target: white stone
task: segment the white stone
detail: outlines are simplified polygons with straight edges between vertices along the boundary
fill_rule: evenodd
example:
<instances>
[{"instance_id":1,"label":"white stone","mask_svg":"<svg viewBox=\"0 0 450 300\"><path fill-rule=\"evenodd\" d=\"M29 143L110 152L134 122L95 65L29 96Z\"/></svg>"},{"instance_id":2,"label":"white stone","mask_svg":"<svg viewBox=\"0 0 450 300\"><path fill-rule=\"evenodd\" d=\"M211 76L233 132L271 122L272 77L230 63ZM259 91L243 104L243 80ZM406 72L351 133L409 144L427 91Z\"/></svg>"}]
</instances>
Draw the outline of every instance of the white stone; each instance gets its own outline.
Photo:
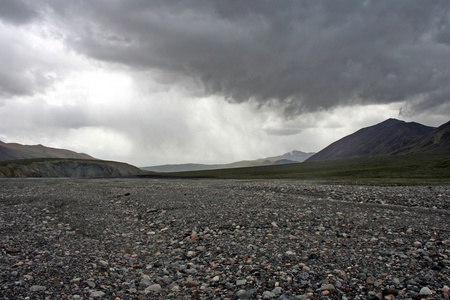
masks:
<instances>
[{"instance_id":1,"label":"white stone","mask_svg":"<svg viewBox=\"0 0 450 300\"><path fill-rule=\"evenodd\" d=\"M187 257L190 258L194 257L196 254L194 251L188 251L186 254Z\"/></svg>"},{"instance_id":2,"label":"white stone","mask_svg":"<svg viewBox=\"0 0 450 300\"><path fill-rule=\"evenodd\" d=\"M419 294L422 295L431 295L434 293L427 287L422 287Z\"/></svg>"},{"instance_id":3,"label":"white stone","mask_svg":"<svg viewBox=\"0 0 450 300\"><path fill-rule=\"evenodd\" d=\"M239 279L237 280L236 281L236 285L239 286L245 285L247 283L246 279Z\"/></svg>"}]
</instances>

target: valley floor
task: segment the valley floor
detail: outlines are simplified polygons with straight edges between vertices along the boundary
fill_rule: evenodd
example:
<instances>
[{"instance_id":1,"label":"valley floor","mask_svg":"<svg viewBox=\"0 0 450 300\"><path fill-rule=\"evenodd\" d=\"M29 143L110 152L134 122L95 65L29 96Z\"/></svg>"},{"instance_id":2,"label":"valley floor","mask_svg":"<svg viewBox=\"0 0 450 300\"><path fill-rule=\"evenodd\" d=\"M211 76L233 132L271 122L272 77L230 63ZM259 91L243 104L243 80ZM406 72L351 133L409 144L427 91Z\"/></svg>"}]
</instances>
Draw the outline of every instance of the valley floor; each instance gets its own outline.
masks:
<instances>
[{"instance_id":1,"label":"valley floor","mask_svg":"<svg viewBox=\"0 0 450 300\"><path fill-rule=\"evenodd\" d=\"M0 179L0 299L288 299L449 299L450 277L450 186L383 186L329 185L303 181L254 180L80 179Z\"/></svg>"}]
</instances>

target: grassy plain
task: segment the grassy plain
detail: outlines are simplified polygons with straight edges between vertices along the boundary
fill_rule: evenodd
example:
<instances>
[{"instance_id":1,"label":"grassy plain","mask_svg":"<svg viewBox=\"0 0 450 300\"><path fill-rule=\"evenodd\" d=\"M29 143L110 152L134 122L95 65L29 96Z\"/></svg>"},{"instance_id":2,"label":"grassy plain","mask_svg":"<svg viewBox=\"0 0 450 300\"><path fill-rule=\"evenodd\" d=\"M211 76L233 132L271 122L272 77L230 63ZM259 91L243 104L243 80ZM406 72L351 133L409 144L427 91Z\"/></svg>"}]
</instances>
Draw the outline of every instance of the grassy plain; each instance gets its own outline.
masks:
<instances>
[{"instance_id":1,"label":"grassy plain","mask_svg":"<svg viewBox=\"0 0 450 300\"><path fill-rule=\"evenodd\" d=\"M420 154L396 156L382 156L318 162L310 162L273 166L254 167L185 172L165 173L147 173L144 177L183 178L206 178L229 179L281 179L314 180L343 183L368 184L450 184L450 154Z\"/></svg>"}]
</instances>

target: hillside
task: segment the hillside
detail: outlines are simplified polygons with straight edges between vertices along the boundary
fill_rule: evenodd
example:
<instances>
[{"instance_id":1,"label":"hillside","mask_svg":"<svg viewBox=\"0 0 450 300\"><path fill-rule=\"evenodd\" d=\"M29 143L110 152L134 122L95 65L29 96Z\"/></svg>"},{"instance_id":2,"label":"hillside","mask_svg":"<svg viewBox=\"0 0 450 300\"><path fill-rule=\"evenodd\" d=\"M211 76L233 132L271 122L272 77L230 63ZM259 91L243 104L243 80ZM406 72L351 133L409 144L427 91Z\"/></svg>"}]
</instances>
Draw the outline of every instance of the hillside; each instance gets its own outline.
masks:
<instances>
[{"instance_id":1,"label":"hillside","mask_svg":"<svg viewBox=\"0 0 450 300\"><path fill-rule=\"evenodd\" d=\"M42 145L24 145L16 143L5 143L0 140L0 161L16 160L20 159L39 158L62 158L85 159L96 159L89 155L82 153L78 153L70 150L47 147Z\"/></svg>"},{"instance_id":2,"label":"hillside","mask_svg":"<svg viewBox=\"0 0 450 300\"><path fill-rule=\"evenodd\" d=\"M98 178L125 177L140 175L143 172L138 168L124 163L108 161L94 160L67 159L51 158L41 158L39 159L32 159L8 161L0 162L0 177L59 177Z\"/></svg>"},{"instance_id":3,"label":"hillside","mask_svg":"<svg viewBox=\"0 0 450 300\"><path fill-rule=\"evenodd\" d=\"M424 135L417 138L408 145L393 153L395 154L418 153L428 152L439 153L445 153L450 152L450 121Z\"/></svg>"},{"instance_id":4,"label":"hillside","mask_svg":"<svg viewBox=\"0 0 450 300\"><path fill-rule=\"evenodd\" d=\"M395 119L389 119L376 125L364 128L333 143L308 159L308 162L353 158L383 155L390 155L399 153L410 147L413 143L417 143L426 136L431 135L435 128L412 122L406 122Z\"/></svg>"},{"instance_id":5,"label":"hillside","mask_svg":"<svg viewBox=\"0 0 450 300\"><path fill-rule=\"evenodd\" d=\"M197 164L193 163L181 164L172 164L155 166L145 167L142 168L143 170L157 172L178 172L195 171L210 170L221 169L238 168L249 167L266 166L275 165L292 164L302 162L313 155L313 152L307 153L300 151L295 150L279 156L270 157L253 160L248 160L235 162L227 164Z\"/></svg>"}]
</instances>

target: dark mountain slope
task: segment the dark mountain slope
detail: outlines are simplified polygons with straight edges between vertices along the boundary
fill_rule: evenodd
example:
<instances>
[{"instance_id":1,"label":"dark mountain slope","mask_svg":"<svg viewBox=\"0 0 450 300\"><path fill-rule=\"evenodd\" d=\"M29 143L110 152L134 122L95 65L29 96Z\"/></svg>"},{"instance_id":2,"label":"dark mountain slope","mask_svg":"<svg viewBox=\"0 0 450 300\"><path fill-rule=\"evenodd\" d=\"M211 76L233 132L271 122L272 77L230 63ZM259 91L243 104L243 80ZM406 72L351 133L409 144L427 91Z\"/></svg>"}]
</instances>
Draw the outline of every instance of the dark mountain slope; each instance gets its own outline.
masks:
<instances>
[{"instance_id":1,"label":"dark mountain slope","mask_svg":"<svg viewBox=\"0 0 450 300\"><path fill-rule=\"evenodd\" d=\"M432 152L441 153L450 152L450 121L449 121L428 133L415 139L415 140L405 147L401 149L394 153L395 154L417 153L428 152Z\"/></svg>"},{"instance_id":2,"label":"dark mountain slope","mask_svg":"<svg viewBox=\"0 0 450 300\"><path fill-rule=\"evenodd\" d=\"M18 159L41 158L63 158L86 159L96 159L84 153L79 153L72 151L64 149L60 149L48 147L41 145L24 145L16 143L5 143L0 140L0 161L14 160Z\"/></svg>"},{"instance_id":3,"label":"dark mountain slope","mask_svg":"<svg viewBox=\"0 0 450 300\"><path fill-rule=\"evenodd\" d=\"M363 128L354 133L343 138L333 143L308 159L307 162L341 159L369 156L384 155L388 155L393 154L406 147L419 138L431 133L435 128L412 122L406 122L395 119L389 119L385 121L370 127Z\"/></svg>"},{"instance_id":4,"label":"dark mountain slope","mask_svg":"<svg viewBox=\"0 0 450 300\"><path fill-rule=\"evenodd\" d=\"M17 157L19 156L16 150L11 149L2 145L3 144L0 140L0 161L14 160L19 158Z\"/></svg>"}]
</instances>

